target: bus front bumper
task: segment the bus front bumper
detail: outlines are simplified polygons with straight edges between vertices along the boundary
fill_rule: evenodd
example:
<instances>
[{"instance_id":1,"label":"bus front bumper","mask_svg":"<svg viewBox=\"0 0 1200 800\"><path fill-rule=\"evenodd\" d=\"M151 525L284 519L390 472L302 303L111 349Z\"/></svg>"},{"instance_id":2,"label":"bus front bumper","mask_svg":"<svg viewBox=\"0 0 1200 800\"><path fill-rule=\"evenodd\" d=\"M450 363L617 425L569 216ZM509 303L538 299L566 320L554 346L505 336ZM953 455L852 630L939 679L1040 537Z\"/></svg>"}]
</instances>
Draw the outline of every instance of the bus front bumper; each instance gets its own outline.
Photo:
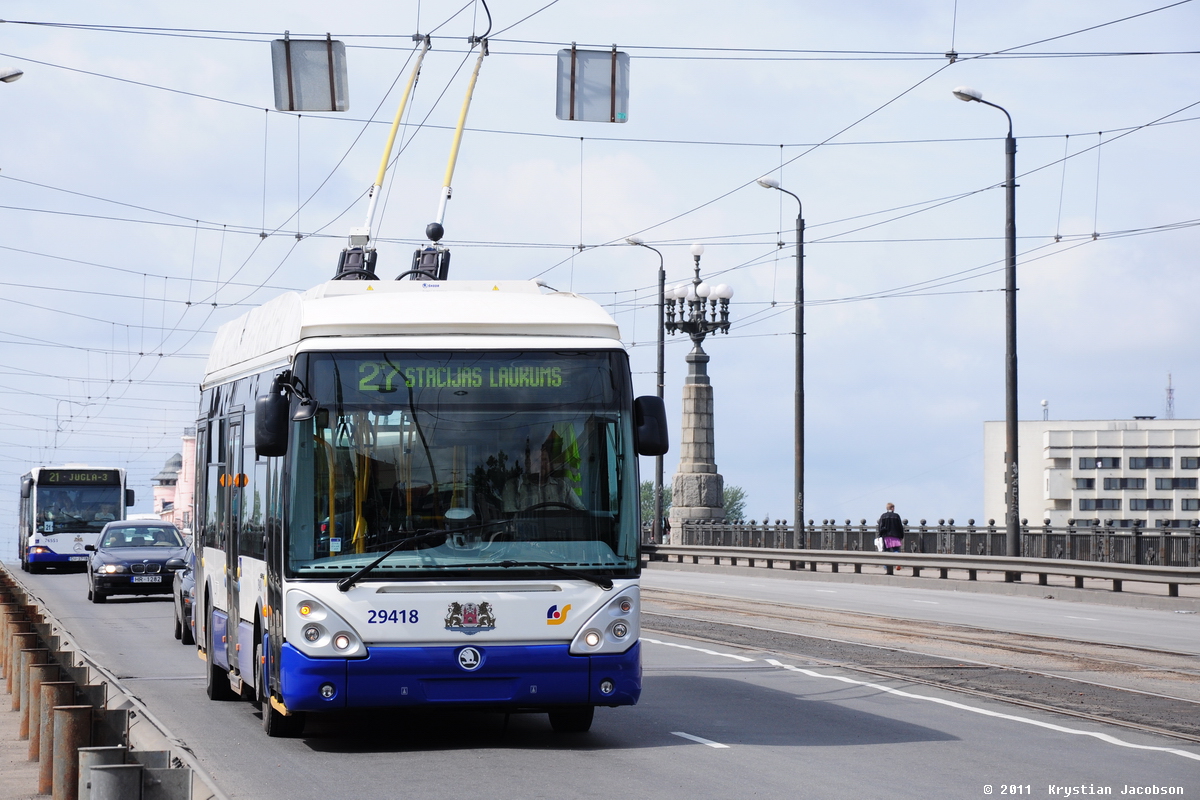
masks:
<instances>
[{"instance_id":1,"label":"bus front bumper","mask_svg":"<svg viewBox=\"0 0 1200 800\"><path fill-rule=\"evenodd\" d=\"M73 564L83 567L90 557L85 553L58 553L43 545L28 547L26 558L27 563L41 565L64 565Z\"/></svg>"},{"instance_id":2,"label":"bus front bumper","mask_svg":"<svg viewBox=\"0 0 1200 800\"><path fill-rule=\"evenodd\" d=\"M567 643L548 645L463 645L448 647L372 646L364 659L309 658L287 642L282 647L280 670L283 703L289 711L328 711L349 708L456 706L518 711L582 705L604 706L635 705L641 690L640 643L619 655L570 656ZM463 649L475 649L479 666L468 671L460 663L472 663L476 656L461 657Z\"/></svg>"}]
</instances>

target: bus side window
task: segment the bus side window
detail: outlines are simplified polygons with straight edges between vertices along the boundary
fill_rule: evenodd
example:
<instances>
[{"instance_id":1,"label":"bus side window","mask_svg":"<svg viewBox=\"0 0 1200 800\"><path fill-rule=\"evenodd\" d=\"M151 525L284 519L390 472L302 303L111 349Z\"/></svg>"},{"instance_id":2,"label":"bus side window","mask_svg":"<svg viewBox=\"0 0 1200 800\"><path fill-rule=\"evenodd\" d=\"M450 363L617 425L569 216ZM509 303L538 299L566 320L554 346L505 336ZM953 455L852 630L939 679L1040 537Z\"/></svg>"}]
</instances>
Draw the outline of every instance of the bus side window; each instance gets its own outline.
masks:
<instances>
[{"instance_id":1,"label":"bus side window","mask_svg":"<svg viewBox=\"0 0 1200 800\"><path fill-rule=\"evenodd\" d=\"M224 507L220 483L221 478L224 468L222 464L208 464L207 468L206 491L205 495L204 544L208 547L223 549L221 518Z\"/></svg>"}]
</instances>

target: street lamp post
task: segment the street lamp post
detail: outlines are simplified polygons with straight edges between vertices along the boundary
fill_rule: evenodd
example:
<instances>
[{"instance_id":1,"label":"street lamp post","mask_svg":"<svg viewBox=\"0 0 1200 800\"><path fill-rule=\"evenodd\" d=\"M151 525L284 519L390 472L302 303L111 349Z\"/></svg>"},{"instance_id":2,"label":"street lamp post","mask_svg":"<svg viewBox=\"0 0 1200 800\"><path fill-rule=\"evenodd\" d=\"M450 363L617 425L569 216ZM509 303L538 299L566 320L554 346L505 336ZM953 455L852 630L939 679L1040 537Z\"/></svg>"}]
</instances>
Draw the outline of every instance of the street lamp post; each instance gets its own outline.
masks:
<instances>
[{"instance_id":1,"label":"street lamp post","mask_svg":"<svg viewBox=\"0 0 1200 800\"><path fill-rule=\"evenodd\" d=\"M984 100L981 93L968 87L959 87L953 90L954 96L961 100L978 102L1000 110L1005 114L1009 126L1005 145L1006 159L1006 222L1005 226L1006 252L1006 399L1005 407L1006 423L1005 480L1007 489L1006 524L1006 556L1013 557L1020 556L1018 446L1016 308L1015 154L1016 148L1011 115L1003 107Z\"/></svg>"},{"instance_id":2,"label":"street lamp post","mask_svg":"<svg viewBox=\"0 0 1200 800\"><path fill-rule=\"evenodd\" d=\"M695 274L691 284L681 284L672 290L673 302L666 310L667 317L664 328L672 334L679 332L689 334L698 352L703 353L702 343L707 334L716 332L727 333L730 326L728 305L734 290L726 284L711 286L700 278L700 262L704 249L703 245L695 244L690 248L694 259Z\"/></svg>"},{"instance_id":3,"label":"street lamp post","mask_svg":"<svg viewBox=\"0 0 1200 800\"><path fill-rule=\"evenodd\" d=\"M794 445L794 529L797 537L796 546L803 548L805 468L805 421L804 412L805 404L804 381L804 290L803 285L804 243L804 223L802 209L802 202L798 196L782 187L775 178L763 177L757 181L761 187L775 189L792 197L798 204L796 223L796 289L795 312Z\"/></svg>"},{"instance_id":4,"label":"street lamp post","mask_svg":"<svg viewBox=\"0 0 1200 800\"><path fill-rule=\"evenodd\" d=\"M690 337L694 346L685 359L689 369L683 387L682 423L683 433L680 441L678 469L674 477L671 516L673 542L685 533L683 523L690 519L719 520L724 519L723 479L717 469L715 457L714 391L706 368L710 359L701 346L709 333L727 333L729 328L729 301L733 295L733 289L725 284L712 286L700 278L700 262L704 247L697 244L690 249L696 266L693 281L673 287L663 296L667 303L665 329L669 334L684 333Z\"/></svg>"},{"instance_id":5,"label":"street lamp post","mask_svg":"<svg viewBox=\"0 0 1200 800\"><path fill-rule=\"evenodd\" d=\"M7 83L11 83L20 79L24 73L23 71L17 68L2 68L0 71L0 82Z\"/></svg>"},{"instance_id":6,"label":"street lamp post","mask_svg":"<svg viewBox=\"0 0 1200 800\"><path fill-rule=\"evenodd\" d=\"M630 237L625 240L629 244L646 248L656 253L659 259L657 312L657 362L656 367L657 397L661 400L664 396L664 312L665 290L665 270L663 256L659 250L646 244L643 240L637 237ZM663 511L662 489L663 485L663 455L655 456L654 500L653 498L654 515L652 531L655 544L661 542Z\"/></svg>"}]
</instances>

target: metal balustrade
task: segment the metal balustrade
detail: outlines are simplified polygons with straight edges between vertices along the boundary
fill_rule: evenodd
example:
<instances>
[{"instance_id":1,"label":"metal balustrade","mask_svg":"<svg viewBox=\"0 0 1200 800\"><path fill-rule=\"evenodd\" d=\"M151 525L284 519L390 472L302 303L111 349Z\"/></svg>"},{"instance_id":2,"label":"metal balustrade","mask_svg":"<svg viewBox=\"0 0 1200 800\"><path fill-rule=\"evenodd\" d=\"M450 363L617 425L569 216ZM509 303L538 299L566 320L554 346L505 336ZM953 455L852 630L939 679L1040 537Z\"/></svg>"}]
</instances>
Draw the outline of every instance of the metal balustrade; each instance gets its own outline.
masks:
<instances>
[{"instance_id":1,"label":"metal balustrade","mask_svg":"<svg viewBox=\"0 0 1200 800\"><path fill-rule=\"evenodd\" d=\"M1153 566L1197 567L1200 554L1200 528L1118 528L1110 525L1057 527L1048 525L1033 526L1024 521L1020 528L1021 557ZM862 520L856 525L847 519L843 525L827 519L820 524L807 524L798 532L784 521L738 524L702 521L683 523L676 544L707 547L875 552L875 525ZM903 552L970 556L1005 556L1005 532L1002 525L957 525L950 519L928 525L924 519L915 525L906 524Z\"/></svg>"}]
</instances>

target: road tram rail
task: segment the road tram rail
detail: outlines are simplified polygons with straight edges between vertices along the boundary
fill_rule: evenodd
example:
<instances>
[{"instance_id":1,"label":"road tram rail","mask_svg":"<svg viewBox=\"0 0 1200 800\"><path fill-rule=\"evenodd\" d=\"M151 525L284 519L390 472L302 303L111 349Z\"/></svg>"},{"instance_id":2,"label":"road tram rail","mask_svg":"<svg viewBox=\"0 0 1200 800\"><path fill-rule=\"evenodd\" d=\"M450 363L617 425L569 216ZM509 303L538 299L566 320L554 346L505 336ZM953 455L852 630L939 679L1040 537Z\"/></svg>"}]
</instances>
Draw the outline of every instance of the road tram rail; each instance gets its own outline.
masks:
<instances>
[{"instance_id":1,"label":"road tram rail","mask_svg":"<svg viewBox=\"0 0 1200 800\"><path fill-rule=\"evenodd\" d=\"M639 514L637 457L666 451L665 415L657 398L633 398L628 361L615 322L593 301L521 281L379 280L332 280L306 292L284 294L219 329L208 363L197 424L197 637L211 699L245 696L261 704L264 729L272 736L297 735L309 714L345 709L447 707L546 712L557 731L587 731L596 706L634 705L641 692L639 633Z\"/></svg>"}]
</instances>

